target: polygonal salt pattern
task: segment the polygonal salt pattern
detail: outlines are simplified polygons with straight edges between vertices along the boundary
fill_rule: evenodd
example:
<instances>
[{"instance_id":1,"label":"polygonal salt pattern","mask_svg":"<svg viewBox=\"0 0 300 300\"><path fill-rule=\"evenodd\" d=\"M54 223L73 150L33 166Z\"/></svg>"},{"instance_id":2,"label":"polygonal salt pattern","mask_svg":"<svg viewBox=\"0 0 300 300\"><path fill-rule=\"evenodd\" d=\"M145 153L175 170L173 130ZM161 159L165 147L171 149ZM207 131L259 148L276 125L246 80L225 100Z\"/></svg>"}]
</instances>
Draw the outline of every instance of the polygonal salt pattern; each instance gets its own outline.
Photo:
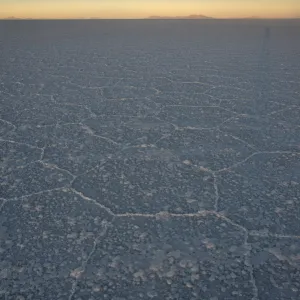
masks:
<instances>
[{"instance_id":1,"label":"polygonal salt pattern","mask_svg":"<svg viewBox=\"0 0 300 300\"><path fill-rule=\"evenodd\" d=\"M248 239L252 246L250 261L253 266L253 274L257 284L258 293L261 299L288 299L295 300L300 298L300 266L299 262L300 256L300 239L289 237L268 237L263 235L259 236L252 236Z\"/></svg>"},{"instance_id":2,"label":"polygonal salt pattern","mask_svg":"<svg viewBox=\"0 0 300 300\"><path fill-rule=\"evenodd\" d=\"M177 157L170 151L153 148L141 148L141 150L132 151L112 158L106 163L98 166L83 175L76 178L73 185L76 190L104 205L116 213L157 213L161 211L165 211L181 213L188 212L195 212L206 209L213 209L215 200L214 178L211 174L191 166L189 162L184 162L178 161Z\"/></svg>"},{"instance_id":3,"label":"polygonal salt pattern","mask_svg":"<svg viewBox=\"0 0 300 300\"><path fill-rule=\"evenodd\" d=\"M299 299L299 253L300 145L299 24L298 20L284 21L173 20L137 21L106 20L58 21L0 21L0 47L1 59L0 84L0 300L49 299L87 300L98 299L189 299L230 300Z\"/></svg>"},{"instance_id":4,"label":"polygonal salt pattern","mask_svg":"<svg viewBox=\"0 0 300 300\"><path fill-rule=\"evenodd\" d=\"M68 299L70 291L83 271L88 260L95 247L95 241L102 236L110 222L111 216L91 203L87 203L84 199L68 190L61 189L56 191L50 191L26 197L21 201L8 201L3 205L0 218L1 233L0 252L1 257L0 270L0 297L7 299Z\"/></svg>"},{"instance_id":5,"label":"polygonal salt pattern","mask_svg":"<svg viewBox=\"0 0 300 300\"><path fill-rule=\"evenodd\" d=\"M190 163L211 171L217 171L230 166L239 161L241 161L246 158L254 152L255 152L255 148L242 140L219 130L202 130L200 131L195 128L192 129L178 130L161 139L156 143L157 147L163 149L171 151L179 157L183 161L189 161Z\"/></svg>"},{"instance_id":6,"label":"polygonal salt pattern","mask_svg":"<svg viewBox=\"0 0 300 300\"><path fill-rule=\"evenodd\" d=\"M299 215L300 189L300 153L295 153L263 152L252 156L242 163L235 166L227 171L221 172L218 177L219 191L219 210L223 212L227 216L239 224L249 229L258 230L267 230L271 232L290 235L298 235L300 231Z\"/></svg>"},{"instance_id":7,"label":"polygonal salt pattern","mask_svg":"<svg viewBox=\"0 0 300 300\"><path fill-rule=\"evenodd\" d=\"M204 215L200 217L172 217L162 214L154 218L135 217L121 218L116 220L96 249L93 256L87 265L86 270L79 281L73 299L87 299L87 295L95 299L99 298L106 299L227 299L253 299L253 290L248 267L245 263L244 257L248 250L244 238L244 232L233 225L213 215Z\"/></svg>"},{"instance_id":8,"label":"polygonal salt pattern","mask_svg":"<svg viewBox=\"0 0 300 300\"><path fill-rule=\"evenodd\" d=\"M55 166L52 166L42 162L38 161L33 163L18 167L8 171L2 176L0 188L1 188L1 197L9 199L12 198L19 198L28 195L41 192L45 190L49 190L63 187L69 184L73 178L71 174L65 170L63 170Z\"/></svg>"}]
</instances>

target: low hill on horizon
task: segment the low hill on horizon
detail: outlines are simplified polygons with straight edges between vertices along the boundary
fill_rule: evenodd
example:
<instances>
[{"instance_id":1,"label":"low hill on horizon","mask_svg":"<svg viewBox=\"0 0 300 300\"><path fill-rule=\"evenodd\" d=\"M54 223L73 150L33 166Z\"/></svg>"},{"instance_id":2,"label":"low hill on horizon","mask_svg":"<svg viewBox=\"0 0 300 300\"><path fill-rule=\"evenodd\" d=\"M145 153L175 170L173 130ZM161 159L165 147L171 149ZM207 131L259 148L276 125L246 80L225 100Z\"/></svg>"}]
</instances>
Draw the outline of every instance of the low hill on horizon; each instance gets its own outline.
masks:
<instances>
[{"instance_id":1,"label":"low hill on horizon","mask_svg":"<svg viewBox=\"0 0 300 300\"><path fill-rule=\"evenodd\" d=\"M151 16L146 19L212 19L214 18L203 15L191 15L187 16Z\"/></svg>"},{"instance_id":2,"label":"low hill on horizon","mask_svg":"<svg viewBox=\"0 0 300 300\"><path fill-rule=\"evenodd\" d=\"M13 16L9 16L11 17L1 18L4 20L21 20L22 18L15 17Z\"/></svg>"}]
</instances>

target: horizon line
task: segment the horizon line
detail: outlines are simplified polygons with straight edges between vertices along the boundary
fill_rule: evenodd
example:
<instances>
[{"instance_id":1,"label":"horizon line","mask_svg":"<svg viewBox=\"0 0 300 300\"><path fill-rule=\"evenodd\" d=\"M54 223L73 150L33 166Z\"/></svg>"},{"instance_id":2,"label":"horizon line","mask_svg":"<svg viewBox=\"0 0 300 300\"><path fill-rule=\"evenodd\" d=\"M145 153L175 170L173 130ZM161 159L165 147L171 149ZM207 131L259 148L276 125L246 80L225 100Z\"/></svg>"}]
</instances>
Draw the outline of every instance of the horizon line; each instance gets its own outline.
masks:
<instances>
[{"instance_id":1,"label":"horizon line","mask_svg":"<svg viewBox=\"0 0 300 300\"><path fill-rule=\"evenodd\" d=\"M196 18L178 17L167 16L163 17L155 16L149 16L151 17L133 18L111 18L91 17L69 18L28 18L10 17L0 18L0 20L11 21L19 21L42 20L150 20L148 21L155 20L171 20L169 21L178 20L194 21L205 20L291 20L300 19L300 17L212 17Z\"/></svg>"}]
</instances>

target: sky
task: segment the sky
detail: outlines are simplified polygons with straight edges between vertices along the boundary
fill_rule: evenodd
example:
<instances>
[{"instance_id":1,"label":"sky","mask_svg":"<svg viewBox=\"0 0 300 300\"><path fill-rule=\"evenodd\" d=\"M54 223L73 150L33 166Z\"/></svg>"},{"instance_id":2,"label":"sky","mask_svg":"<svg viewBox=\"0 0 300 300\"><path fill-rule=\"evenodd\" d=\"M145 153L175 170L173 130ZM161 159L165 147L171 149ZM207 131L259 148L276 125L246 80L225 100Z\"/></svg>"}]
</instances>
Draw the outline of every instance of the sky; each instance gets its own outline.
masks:
<instances>
[{"instance_id":1,"label":"sky","mask_svg":"<svg viewBox=\"0 0 300 300\"><path fill-rule=\"evenodd\" d=\"M0 18L16 17L17 18L101 18L143 18L154 15L165 16L183 16L193 14L200 14L212 17L221 18L241 18L253 16L263 18L291 18L300 17L300 0L0 0Z\"/></svg>"}]
</instances>

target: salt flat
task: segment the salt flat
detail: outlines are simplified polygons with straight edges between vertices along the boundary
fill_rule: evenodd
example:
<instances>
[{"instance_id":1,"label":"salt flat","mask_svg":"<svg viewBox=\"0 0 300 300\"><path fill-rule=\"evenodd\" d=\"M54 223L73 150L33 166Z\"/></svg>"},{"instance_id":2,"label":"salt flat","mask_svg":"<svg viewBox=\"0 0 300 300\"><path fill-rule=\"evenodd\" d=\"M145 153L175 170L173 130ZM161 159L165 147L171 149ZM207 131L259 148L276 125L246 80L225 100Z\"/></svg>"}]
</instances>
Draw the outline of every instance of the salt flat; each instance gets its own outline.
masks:
<instances>
[{"instance_id":1,"label":"salt flat","mask_svg":"<svg viewBox=\"0 0 300 300\"><path fill-rule=\"evenodd\" d=\"M70 300L105 299L113 300L130 299L280 300L300 299L300 20L239 20L123 20L78 20L74 21L0 21L0 299L66 299Z\"/></svg>"}]
</instances>

